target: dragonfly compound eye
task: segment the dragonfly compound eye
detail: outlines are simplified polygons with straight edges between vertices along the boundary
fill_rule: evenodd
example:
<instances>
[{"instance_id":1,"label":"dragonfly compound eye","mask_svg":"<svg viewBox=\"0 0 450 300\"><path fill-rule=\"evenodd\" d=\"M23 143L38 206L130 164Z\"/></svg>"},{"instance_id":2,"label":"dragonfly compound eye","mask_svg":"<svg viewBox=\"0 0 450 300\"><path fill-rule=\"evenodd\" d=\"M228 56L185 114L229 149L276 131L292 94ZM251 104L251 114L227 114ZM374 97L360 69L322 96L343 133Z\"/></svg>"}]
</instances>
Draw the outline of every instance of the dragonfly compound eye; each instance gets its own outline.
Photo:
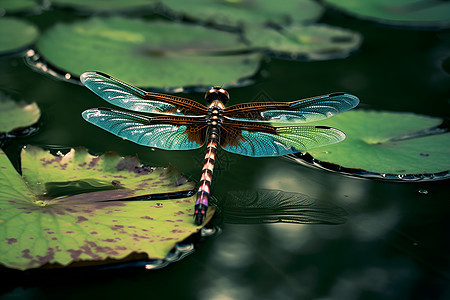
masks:
<instances>
[{"instance_id":1,"label":"dragonfly compound eye","mask_svg":"<svg viewBox=\"0 0 450 300\"><path fill-rule=\"evenodd\" d=\"M228 92L224 89L220 87L214 87L210 89L205 93L205 99L207 103L210 103L215 100L218 100L225 104L227 103L230 97Z\"/></svg>"}]
</instances>

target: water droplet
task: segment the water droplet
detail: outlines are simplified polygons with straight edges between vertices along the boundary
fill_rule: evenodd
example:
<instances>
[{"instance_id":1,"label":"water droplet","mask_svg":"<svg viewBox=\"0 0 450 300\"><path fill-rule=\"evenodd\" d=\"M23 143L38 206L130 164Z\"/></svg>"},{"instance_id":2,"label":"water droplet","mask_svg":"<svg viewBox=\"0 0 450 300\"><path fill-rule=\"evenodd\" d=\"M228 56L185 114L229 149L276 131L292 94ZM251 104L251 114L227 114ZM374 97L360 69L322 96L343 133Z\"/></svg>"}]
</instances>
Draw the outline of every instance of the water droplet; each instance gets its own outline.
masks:
<instances>
[{"instance_id":1,"label":"water droplet","mask_svg":"<svg viewBox=\"0 0 450 300\"><path fill-rule=\"evenodd\" d=\"M423 195L427 195L429 193L428 190L424 189L420 189L419 191L418 189L418 193Z\"/></svg>"}]
</instances>

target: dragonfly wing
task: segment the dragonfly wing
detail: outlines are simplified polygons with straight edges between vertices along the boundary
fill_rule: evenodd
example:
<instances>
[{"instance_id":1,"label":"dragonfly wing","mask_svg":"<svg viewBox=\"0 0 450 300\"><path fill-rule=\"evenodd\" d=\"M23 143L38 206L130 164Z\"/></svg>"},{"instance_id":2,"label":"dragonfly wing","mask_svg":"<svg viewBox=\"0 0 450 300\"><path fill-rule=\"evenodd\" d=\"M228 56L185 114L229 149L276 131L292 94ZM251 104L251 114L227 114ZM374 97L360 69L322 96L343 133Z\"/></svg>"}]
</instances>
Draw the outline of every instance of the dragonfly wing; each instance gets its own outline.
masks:
<instances>
[{"instance_id":1,"label":"dragonfly wing","mask_svg":"<svg viewBox=\"0 0 450 300\"><path fill-rule=\"evenodd\" d=\"M333 93L325 95L310 98L291 102L278 102L244 103L231 106L225 109L224 115L234 120L245 121L273 122L274 123L306 123L325 119L340 113L351 109L355 107L359 104L359 100L356 96L346 93Z\"/></svg>"},{"instance_id":2,"label":"dragonfly wing","mask_svg":"<svg viewBox=\"0 0 450 300\"><path fill-rule=\"evenodd\" d=\"M274 127L259 123L245 122L228 122L222 127L221 144L222 148L230 152L246 156L257 157L261 157L280 156L308 150L314 148L339 142L345 139L345 134L337 129L324 126L296 126Z\"/></svg>"},{"instance_id":3,"label":"dragonfly wing","mask_svg":"<svg viewBox=\"0 0 450 300\"><path fill-rule=\"evenodd\" d=\"M80 79L83 84L96 94L113 105L130 110L147 113L171 115L205 115L208 110L205 106L195 101L189 99L168 95L156 93L150 93L116 79L106 74L98 72L86 72L81 75Z\"/></svg>"},{"instance_id":4,"label":"dragonfly wing","mask_svg":"<svg viewBox=\"0 0 450 300\"><path fill-rule=\"evenodd\" d=\"M168 150L187 150L199 148L204 144L204 138L206 130L206 124L204 118L169 116L151 118L131 113L105 108L86 109L82 114L83 118L89 122L120 137L134 142L141 145Z\"/></svg>"}]
</instances>

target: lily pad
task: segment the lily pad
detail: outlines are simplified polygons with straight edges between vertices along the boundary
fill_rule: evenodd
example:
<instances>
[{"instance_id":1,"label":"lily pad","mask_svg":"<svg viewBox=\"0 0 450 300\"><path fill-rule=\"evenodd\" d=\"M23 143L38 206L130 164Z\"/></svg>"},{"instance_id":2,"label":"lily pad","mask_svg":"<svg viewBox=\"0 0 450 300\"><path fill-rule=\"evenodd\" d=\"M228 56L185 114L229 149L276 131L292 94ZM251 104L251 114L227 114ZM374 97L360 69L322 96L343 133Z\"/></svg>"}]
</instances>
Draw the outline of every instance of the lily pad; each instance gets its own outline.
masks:
<instances>
[{"instance_id":1,"label":"lily pad","mask_svg":"<svg viewBox=\"0 0 450 300\"><path fill-rule=\"evenodd\" d=\"M103 0L52 0L52 4L53 6L74 8L73 9L85 12L124 12L144 10L153 10L155 5L158 1L146 0L129 0L125 1L121 0L111 0L107 1Z\"/></svg>"},{"instance_id":2,"label":"lily pad","mask_svg":"<svg viewBox=\"0 0 450 300\"><path fill-rule=\"evenodd\" d=\"M367 111L347 111L329 120L317 122L314 124L336 127L346 133L346 139L341 143L324 147L301 154L295 156L299 162L335 171L347 173L356 176L395 180L437 180L449 178L450 162L450 133L444 128L439 127L443 119L409 113L402 113Z\"/></svg>"},{"instance_id":3,"label":"lily pad","mask_svg":"<svg viewBox=\"0 0 450 300\"><path fill-rule=\"evenodd\" d=\"M9 14L24 13L37 13L41 11L43 7L41 4L37 3L37 1L33 0L1 0L0 3L0 16L2 11L4 12L2 13L9 15Z\"/></svg>"},{"instance_id":4,"label":"lily pad","mask_svg":"<svg viewBox=\"0 0 450 300\"><path fill-rule=\"evenodd\" d=\"M416 27L438 29L448 28L450 25L450 1L422 0L368 0L364 1L344 0L324 0L324 2L335 8L358 18L372 21L388 25L407 27Z\"/></svg>"},{"instance_id":5,"label":"lily pad","mask_svg":"<svg viewBox=\"0 0 450 300\"><path fill-rule=\"evenodd\" d=\"M362 42L362 38L360 34L352 31L326 25L311 25L305 26L299 25L296 25L284 28L268 28L264 29L256 27L252 27L245 31L245 36L251 47L263 50L275 56L293 59L301 59L318 60L347 57L349 53L358 49Z\"/></svg>"},{"instance_id":6,"label":"lily pad","mask_svg":"<svg viewBox=\"0 0 450 300\"><path fill-rule=\"evenodd\" d=\"M7 17L9 18L0 18L0 55L8 55L17 54L27 50L28 47L35 42L39 34L38 29L33 25L29 23L22 20L17 19Z\"/></svg>"},{"instance_id":7,"label":"lily pad","mask_svg":"<svg viewBox=\"0 0 450 300\"><path fill-rule=\"evenodd\" d=\"M72 150L64 156L54 156L40 148L26 147L22 152L22 178L15 170L4 153L0 151L0 221L2 225L0 229L0 263L6 267L23 270L51 264L57 266L99 264L126 259L133 255L140 255L152 259L163 259L176 244L202 228L195 226L192 217L195 198L166 199L179 193L194 188L173 168L146 168L141 166L136 158L123 158L109 152L99 157L92 156L84 150ZM138 195L166 195L161 199L154 201L134 201ZM212 210L206 221L211 218Z\"/></svg>"},{"instance_id":8,"label":"lily pad","mask_svg":"<svg viewBox=\"0 0 450 300\"><path fill-rule=\"evenodd\" d=\"M8 138L13 138L19 136L27 135L35 131L35 125L39 120L41 113L36 103L29 103L13 101L10 97L0 92L0 143Z\"/></svg>"},{"instance_id":9,"label":"lily pad","mask_svg":"<svg viewBox=\"0 0 450 300\"><path fill-rule=\"evenodd\" d=\"M151 22L115 17L113 18L96 18L71 24L59 24L43 34L37 45L39 51L45 60L59 69L77 76L88 70L99 70L137 86L144 87L149 87L160 90L171 91L181 87L199 87L203 89L212 85L231 86L254 74L257 70L261 58L259 54L251 54L227 55L231 52L246 48L244 44L239 41L239 36L198 26L175 23L161 22Z\"/></svg>"},{"instance_id":10,"label":"lily pad","mask_svg":"<svg viewBox=\"0 0 450 300\"><path fill-rule=\"evenodd\" d=\"M261 25L271 23L281 25L285 25L293 23L305 23L315 21L322 15L323 7L314 1L310 0L285 0L281 3L275 1L253 0L196 0L192 1L172 0L163 0L162 5L167 8L162 10L164 14L178 18L182 17L199 22L212 24L221 27L240 29L249 25Z\"/></svg>"}]
</instances>

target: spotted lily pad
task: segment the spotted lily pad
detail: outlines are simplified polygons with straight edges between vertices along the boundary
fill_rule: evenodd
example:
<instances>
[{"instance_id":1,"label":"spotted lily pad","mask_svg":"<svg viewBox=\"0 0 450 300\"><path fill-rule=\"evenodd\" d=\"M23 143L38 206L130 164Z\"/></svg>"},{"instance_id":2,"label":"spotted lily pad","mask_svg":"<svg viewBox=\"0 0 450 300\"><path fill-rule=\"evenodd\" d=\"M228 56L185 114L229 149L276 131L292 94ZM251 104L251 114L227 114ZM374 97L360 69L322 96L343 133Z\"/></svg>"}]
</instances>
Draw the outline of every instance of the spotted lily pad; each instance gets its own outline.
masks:
<instances>
[{"instance_id":1,"label":"spotted lily pad","mask_svg":"<svg viewBox=\"0 0 450 300\"><path fill-rule=\"evenodd\" d=\"M311 0L285 0L281 3L276 1L252 0L196 0L192 1L174 0L164 0L162 3L165 8L164 12L170 16L177 17L182 17L204 23L210 23L222 27L241 28L247 25L262 25L268 23L274 23L280 25L286 25L293 22L298 23L304 23L314 21L322 15L323 9L321 5Z\"/></svg>"},{"instance_id":2,"label":"spotted lily pad","mask_svg":"<svg viewBox=\"0 0 450 300\"><path fill-rule=\"evenodd\" d=\"M22 20L17 19L7 17L9 18L0 18L0 55L9 55L18 53L22 52L27 49L30 45L34 43L37 38L39 34L38 29L33 25L29 23Z\"/></svg>"},{"instance_id":3,"label":"spotted lily pad","mask_svg":"<svg viewBox=\"0 0 450 300\"><path fill-rule=\"evenodd\" d=\"M34 126L40 118L40 111L36 103L29 103L13 101L10 97L0 92L0 144L8 138L13 138L19 136L27 135L35 131L36 128Z\"/></svg>"},{"instance_id":4,"label":"spotted lily pad","mask_svg":"<svg viewBox=\"0 0 450 300\"><path fill-rule=\"evenodd\" d=\"M449 177L450 163L450 132L441 126L442 119L408 113L401 113L366 111L348 111L329 120L317 122L314 124L336 127L343 131L347 136L345 140L339 144L327 146L302 154L296 155L299 162L310 164L327 169L346 173L357 176L396 180L434 180L445 179Z\"/></svg>"},{"instance_id":5,"label":"spotted lily pad","mask_svg":"<svg viewBox=\"0 0 450 300\"><path fill-rule=\"evenodd\" d=\"M254 27L250 28L245 31L245 37L248 41L251 47L261 49L266 51L273 55L293 59L307 59L316 60L346 57L352 51L358 49L362 41L362 36L358 33L326 25L309 25L305 26L295 25L284 28L264 28Z\"/></svg>"},{"instance_id":6,"label":"spotted lily pad","mask_svg":"<svg viewBox=\"0 0 450 300\"><path fill-rule=\"evenodd\" d=\"M73 75L78 76L88 70L96 70L104 72L137 86L154 88L161 90L173 90L180 87L199 87L203 89L212 85L230 86L254 74L259 66L260 54L244 54L228 55L230 51L234 51L245 48L244 44L239 41L239 36L198 26L163 22L149 22L116 17L114 18L96 18L71 24L59 24L44 33L37 45L39 51L46 61L60 69Z\"/></svg>"},{"instance_id":7,"label":"spotted lily pad","mask_svg":"<svg viewBox=\"0 0 450 300\"><path fill-rule=\"evenodd\" d=\"M146 168L141 166L136 158L123 158L111 153L105 154L99 157L92 156L84 150L72 150L64 156L54 156L40 148L26 147L22 152L22 178L15 170L4 153L0 151L0 224L0 263L6 267L23 270L40 267L47 264L62 266L93 263L100 264L107 260L122 260L136 253L143 254L152 259L160 259L165 257L177 242L181 241L199 230L200 226L195 226L192 218L194 198L167 199L172 196L193 188L174 168ZM139 195L157 196L156 201L137 201Z\"/></svg>"},{"instance_id":8,"label":"spotted lily pad","mask_svg":"<svg viewBox=\"0 0 450 300\"><path fill-rule=\"evenodd\" d=\"M358 18L369 20L384 24L398 26L430 28L448 28L450 25L450 1L422 0L368 0L364 1L344 0L324 0L324 2L335 8L343 11Z\"/></svg>"},{"instance_id":9,"label":"spotted lily pad","mask_svg":"<svg viewBox=\"0 0 450 300\"><path fill-rule=\"evenodd\" d=\"M117 12L132 11L136 11L144 9L153 9L153 7L157 1L147 0L129 0L125 1L121 0L62 0L52 0L52 5L62 7L69 7L77 10L89 12Z\"/></svg>"}]
</instances>

